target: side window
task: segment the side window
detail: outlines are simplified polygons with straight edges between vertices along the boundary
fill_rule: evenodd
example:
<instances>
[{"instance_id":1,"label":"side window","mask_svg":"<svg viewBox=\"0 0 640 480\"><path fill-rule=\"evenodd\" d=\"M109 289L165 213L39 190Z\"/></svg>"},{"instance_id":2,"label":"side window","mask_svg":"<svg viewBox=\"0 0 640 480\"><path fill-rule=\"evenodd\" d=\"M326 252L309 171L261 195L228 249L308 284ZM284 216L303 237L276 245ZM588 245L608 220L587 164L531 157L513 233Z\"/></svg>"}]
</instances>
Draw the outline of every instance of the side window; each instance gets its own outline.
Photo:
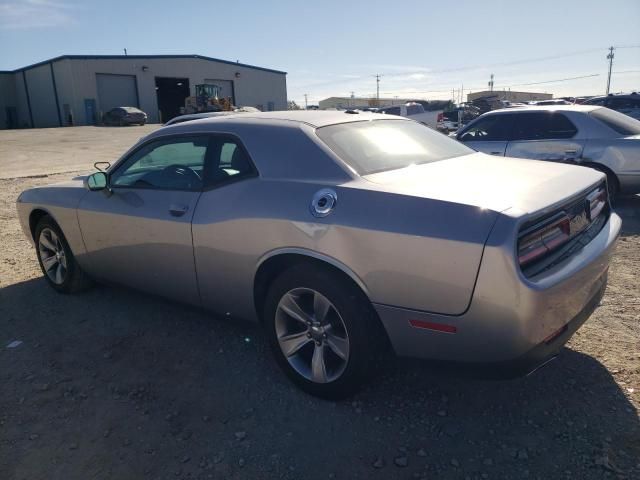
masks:
<instances>
[{"instance_id":1,"label":"side window","mask_svg":"<svg viewBox=\"0 0 640 480\"><path fill-rule=\"evenodd\" d=\"M235 177L253 173L254 171L252 164L244 148L234 139L221 137L219 140L212 142L212 167L207 184L216 184L227 180L231 177Z\"/></svg>"},{"instance_id":2,"label":"side window","mask_svg":"<svg viewBox=\"0 0 640 480\"><path fill-rule=\"evenodd\" d=\"M458 139L463 142L474 141L505 141L509 140L511 123L513 116L510 114L497 114L495 115L490 115L484 118L480 119L463 132L463 133Z\"/></svg>"},{"instance_id":3,"label":"side window","mask_svg":"<svg viewBox=\"0 0 640 480\"><path fill-rule=\"evenodd\" d=\"M407 115L414 115L419 114L424 112L424 108L420 105L411 105L407 106Z\"/></svg>"},{"instance_id":4,"label":"side window","mask_svg":"<svg viewBox=\"0 0 640 480\"><path fill-rule=\"evenodd\" d=\"M401 108L399 107L391 107L383 110L383 113L391 115L401 115Z\"/></svg>"},{"instance_id":5,"label":"side window","mask_svg":"<svg viewBox=\"0 0 640 480\"><path fill-rule=\"evenodd\" d=\"M158 141L149 143L132 154L111 176L110 182L113 187L119 187L150 188L176 190L201 190L203 183L203 176L205 156L209 137L204 136L184 137Z\"/></svg>"},{"instance_id":6,"label":"side window","mask_svg":"<svg viewBox=\"0 0 640 480\"><path fill-rule=\"evenodd\" d=\"M609 100L608 107L614 110L628 110L638 108L640 108L640 99L635 99L631 97L614 97Z\"/></svg>"},{"instance_id":7,"label":"side window","mask_svg":"<svg viewBox=\"0 0 640 480\"><path fill-rule=\"evenodd\" d=\"M571 138L578 132L575 127L565 115L559 113L547 112L536 112L534 113L523 113L516 116L513 136L513 140L534 140L557 139Z\"/></svg>"},{"instance_id":8,"label":"side window","mask_svg":"<svg viewBox=\"0 0 640 480\"><path fill-rule=\"evenodd\" d=\"M577 129L573 123L563 114L559 113L553 113L548 120L548 138L555 139L565 139L574 137L577 133Z\"/></svg>"}]
</instances>

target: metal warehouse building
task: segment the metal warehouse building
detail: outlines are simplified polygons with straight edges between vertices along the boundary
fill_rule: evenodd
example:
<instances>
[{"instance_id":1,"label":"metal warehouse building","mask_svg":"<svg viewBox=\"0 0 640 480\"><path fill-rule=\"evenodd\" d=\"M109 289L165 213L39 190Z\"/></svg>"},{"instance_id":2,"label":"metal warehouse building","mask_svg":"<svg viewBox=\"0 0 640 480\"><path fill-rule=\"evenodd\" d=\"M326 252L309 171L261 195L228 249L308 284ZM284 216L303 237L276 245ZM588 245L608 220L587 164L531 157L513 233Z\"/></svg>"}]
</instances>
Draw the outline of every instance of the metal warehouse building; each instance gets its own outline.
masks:
<instances>
[{"instance_id":1,"label":"metal warehouse building","mask_svg":"<svg viewBox=\"0 0 640 480\"><path fill-rule=\"evenodd\" d=\"M287 109L286 72L197 55L149 55L87 56L65 55L12 71L0 71L0 128L49 127L99 124L104 112L119 106L132 106L140 108L148 114L150 123L163 122L179 114L187 96L195 95L194 88L197 84L214 84L222 97L230 97L235 105L256 107L262 111Z\"/></svg>"}]
</instances>

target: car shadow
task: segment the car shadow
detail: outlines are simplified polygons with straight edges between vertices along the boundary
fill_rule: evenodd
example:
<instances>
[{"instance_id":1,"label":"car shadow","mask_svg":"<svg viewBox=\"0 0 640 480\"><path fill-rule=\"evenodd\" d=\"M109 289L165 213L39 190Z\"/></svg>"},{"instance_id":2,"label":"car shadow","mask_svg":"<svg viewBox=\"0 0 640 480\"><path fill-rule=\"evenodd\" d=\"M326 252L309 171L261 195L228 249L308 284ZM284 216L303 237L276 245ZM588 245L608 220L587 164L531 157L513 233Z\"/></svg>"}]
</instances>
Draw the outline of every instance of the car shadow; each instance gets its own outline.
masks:
<instances>
[{"instance_id":1,"label":"car shadow","mask_svg":"<svg viewBox=\"0 0 640 480\"><path fill-rule=\"evenodd\" d=\"M0 372L3 385L0 400L1 437L0 478L84 479L89 478L440 478L631 478L638 473L640 427L637 412L606 367L589 355L566 348L557 360L529 377L508 381L488 381L452 376L425 362L402 360L388 363L373 384L351 399L334 403L313 398L294 388L273 364L259 326L213 315L137 292L102 285L80 295L58 295L40 278L4 287L0 292Z\"/></svg>"},{"instance_id":2,"label":"car shadow","mask_svg":"<svg viewBox=\"0 0 640 480\"><path fill-rule=\"evenodd\" d=\"M626 236L640 235L640 195L633 195L631 196L625 196L617 198L614 205L614 209L621 217L623 221L621 235Z\"/></svg>"}]
</instances>

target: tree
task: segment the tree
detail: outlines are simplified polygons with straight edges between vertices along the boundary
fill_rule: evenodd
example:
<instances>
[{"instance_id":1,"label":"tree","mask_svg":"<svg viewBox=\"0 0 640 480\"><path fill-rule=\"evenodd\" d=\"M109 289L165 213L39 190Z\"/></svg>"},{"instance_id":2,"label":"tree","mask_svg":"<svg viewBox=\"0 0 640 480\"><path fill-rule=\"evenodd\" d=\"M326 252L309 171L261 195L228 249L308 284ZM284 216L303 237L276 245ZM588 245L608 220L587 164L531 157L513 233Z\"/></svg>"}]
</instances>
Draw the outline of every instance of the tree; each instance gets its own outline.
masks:
<instances>
[{"instance_id":1,"label":"tree","mask_svg":"<svg viewBox=\"0 0 640 480\"><path fill-rule=\"evenodd\" d=\"M297 104L295 101L291 100L292 101L288 101L288 110L301 110L301 109Z\"/></svg>"}]
</instances>

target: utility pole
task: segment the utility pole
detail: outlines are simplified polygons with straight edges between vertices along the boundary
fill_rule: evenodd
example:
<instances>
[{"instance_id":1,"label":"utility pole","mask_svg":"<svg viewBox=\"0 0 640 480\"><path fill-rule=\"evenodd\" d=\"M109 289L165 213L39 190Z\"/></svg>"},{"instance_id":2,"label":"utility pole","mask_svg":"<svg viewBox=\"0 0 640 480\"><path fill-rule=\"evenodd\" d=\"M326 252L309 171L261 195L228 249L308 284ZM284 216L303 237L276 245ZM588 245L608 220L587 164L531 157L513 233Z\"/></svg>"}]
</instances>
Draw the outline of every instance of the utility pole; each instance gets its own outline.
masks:
<instances>
[{"instance_id":1,"label":"utility pole","mask_svg":"<svg viewBox=\"0 0 640 480\"><path fill-rule=\"evenodd\" d=\"M493 72L490 76L490 81L488 83L489 89L492 93L493 92L494 82L494 75Z\"/></svg>"},{"instance_id":2,"label":"utility pole","mask_svg":"<svg viewBox=\"0 0 640 480\"><path fill-rule=\"evenodd\" d=\"M377 106L380 106L379 86L380 82L380 77L383 75L377 74L375 75L376 79L376 94Z\"/></svg>"},{"instance_id":3,"label":"utility pole","mask_svg":"<svg viewBox=\"0 0 640 480\"><path fill-rule=\"evenodd\" d=\"M304 95L305 101L305 110L309 109L308 108L308 94L305 93Z\"/></svg>"},{"instance_id":4,"label":"utility pole","mask_svg":"<svg viewBox=\"0 0 640 480\"><path fill-rule=\"evenodd\" d=\"M614 48L612 45L609 49L609 53L606 58L609 60L609 64L608 75L606 93L608 96L610 92L611 75L612 71L612 65L614 57Z\"/></svg>"}]
</instances>

